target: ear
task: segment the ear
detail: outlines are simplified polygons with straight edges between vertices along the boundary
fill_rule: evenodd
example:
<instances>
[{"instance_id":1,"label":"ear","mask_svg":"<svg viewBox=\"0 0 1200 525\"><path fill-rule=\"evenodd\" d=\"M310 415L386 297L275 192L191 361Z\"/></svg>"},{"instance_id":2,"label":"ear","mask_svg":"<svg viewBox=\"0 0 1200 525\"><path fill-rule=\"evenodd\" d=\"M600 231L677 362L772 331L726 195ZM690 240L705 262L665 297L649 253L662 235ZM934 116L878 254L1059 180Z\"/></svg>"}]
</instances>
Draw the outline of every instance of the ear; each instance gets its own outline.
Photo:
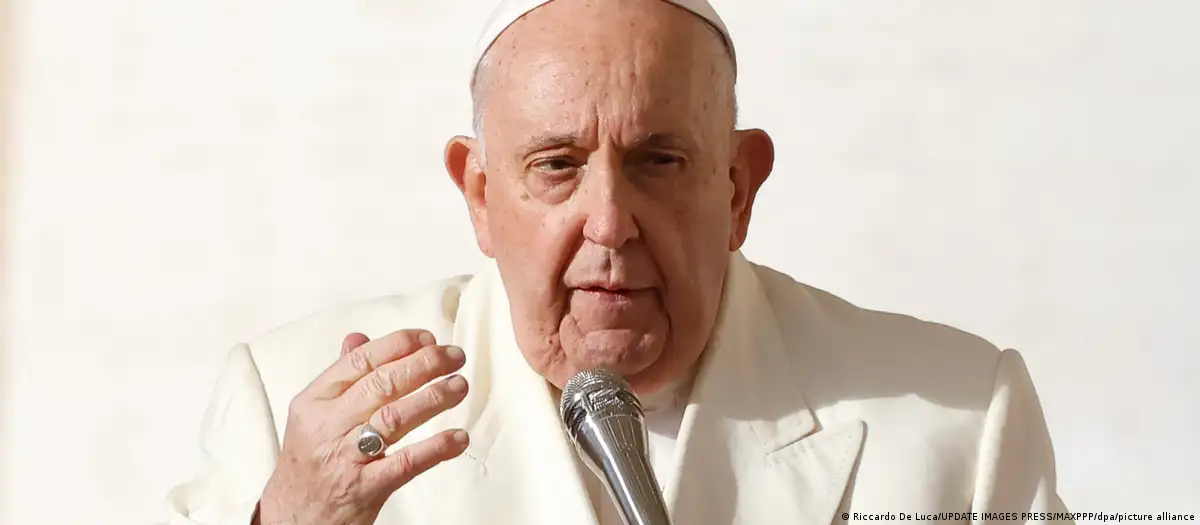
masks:
<instances>
[{"instance_id":1,"label":"ear","mask_svg":"<svg viewBox=\"0 0 1200 525\"><path fill-rule=\"evenodd\" d=\"M731 251L740 250L747 238L753 204L757 193L772 171L775 156L773 141L765 131L758 129L735 131L734 138L735 158L731 164L730 175L734 190L731 207L733 225L729 245Z\"/></svg>"},{"instance_id":2,"label":"ear","mask_svg":"<svg viewBox=\"0 0 1200 525\"><path fill-rule=\"evenodd\" d=\"M491 244L487 210L486 185L486 175L480 161L483 157L482 146L476 139L464 136L456 136L449 140L444 153L447 172L462 194L466 202L480 250L489 258L493 256Z\"/></svg>"}]
</instances>

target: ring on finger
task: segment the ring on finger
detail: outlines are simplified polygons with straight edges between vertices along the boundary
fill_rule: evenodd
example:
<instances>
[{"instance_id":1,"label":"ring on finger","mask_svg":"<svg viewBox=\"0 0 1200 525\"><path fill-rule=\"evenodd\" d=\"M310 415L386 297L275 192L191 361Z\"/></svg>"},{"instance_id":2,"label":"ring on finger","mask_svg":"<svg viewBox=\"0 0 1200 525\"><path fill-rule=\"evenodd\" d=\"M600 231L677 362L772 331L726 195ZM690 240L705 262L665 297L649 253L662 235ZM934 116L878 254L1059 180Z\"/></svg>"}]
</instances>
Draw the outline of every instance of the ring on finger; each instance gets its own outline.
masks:
<instances>
[{"instance_id":1,"label":"ring on finger","mask_svg":"<svg viewBox=\"0 0 1200 525\"><path fill-rule=\"evenodd\" d=\"M386 443L380 433L368 423L364 423L360 430L357 442L358 449L363 455L369 459L373 459L383 455L386 449Z\"/></svg>"}]
</instances>

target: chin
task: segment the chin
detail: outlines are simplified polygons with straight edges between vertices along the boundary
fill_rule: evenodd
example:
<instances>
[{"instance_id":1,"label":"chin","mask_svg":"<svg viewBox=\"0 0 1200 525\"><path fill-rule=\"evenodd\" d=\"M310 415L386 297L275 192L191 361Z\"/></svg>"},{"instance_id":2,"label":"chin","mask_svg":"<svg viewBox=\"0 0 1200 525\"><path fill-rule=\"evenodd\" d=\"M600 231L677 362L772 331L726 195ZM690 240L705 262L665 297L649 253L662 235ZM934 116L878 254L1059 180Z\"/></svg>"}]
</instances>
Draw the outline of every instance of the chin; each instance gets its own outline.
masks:
<instances>
[{"instance_id":1,"label":"chin","mask_svg":"<svg viewBox=\"0 0 1200 525\"><path fill-rule=\"evenodd\" d=\"M657 360L658 354L649 358L640 353L636 356L613 353L602 352L586 360L560 361L550 368L545 376L548 381L561 390L570 378L582 370L594 368L603 368L618 374L626 380L636 395L642 396L656 393L672 383L674 377L666 367L667 363Z\"/></svg>"},{"instance_id":2,"label":"chin","mask_svg":"<svg viewBox=\"0 0 1200 525\"><path fill-rule=\"evenodd\" d=\"M596 368L604 368L631 380L651 371L663 355L664 346L662 338L641 331L629 330L605 330L587 334L575 344L573 349L566 350L572 374L585 369Z\"/></svg>"}]
</instances>

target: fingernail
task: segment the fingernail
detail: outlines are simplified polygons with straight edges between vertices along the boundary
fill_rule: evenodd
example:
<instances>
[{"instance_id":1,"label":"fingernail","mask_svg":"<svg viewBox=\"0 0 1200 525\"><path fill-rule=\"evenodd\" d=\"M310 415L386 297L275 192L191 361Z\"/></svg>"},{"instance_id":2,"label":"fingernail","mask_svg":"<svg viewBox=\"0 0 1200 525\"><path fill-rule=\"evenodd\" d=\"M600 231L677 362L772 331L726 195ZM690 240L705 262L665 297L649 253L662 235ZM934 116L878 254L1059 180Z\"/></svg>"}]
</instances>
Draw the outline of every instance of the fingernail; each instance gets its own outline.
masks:
<instances>
[{"instance_id":1,"label":"fingernail","mask_svg":"<svg viewBox=\"0 0 1200 525\"><path fill-rule=\"evenodd\" d=\"M423 332L418 336L419 341L425 345L432 345L436 343L436 339L431 333L427 332Z\"/></svg>"},{"instance_id":2,"label":"fingernail","mask_svg":"<svg viewBox=\"0 0 1200 525\"><path fill-rule=\"evenodd\" d=\"M461 376L455 375L447 380L447 387L452 391L458 393L464 393L467 389L467 381Z\"/></svg>"},{"instance_id":3,"label":"fingernail","mask_svg":"<svg viewBox=\"0 0 1200 525\"><path fill-rule=\"evenodd\" d=\"M458 430L453 433L452 438L455 443L461 445L467 445L469 442L469 437L467 433L462 430Z\"/></svg>"},{"instance_id":4,"label":"fingernail","mask_svg":"<svg viewBox=\"0 0 1200 525\"><path fill-rule=\"evenodd\" d=\"M465 354L463 350L459 347L455 346L447 346L446 349L446 355L453 360L458 361L465 359Z\"/></svg>"}]
</instances>

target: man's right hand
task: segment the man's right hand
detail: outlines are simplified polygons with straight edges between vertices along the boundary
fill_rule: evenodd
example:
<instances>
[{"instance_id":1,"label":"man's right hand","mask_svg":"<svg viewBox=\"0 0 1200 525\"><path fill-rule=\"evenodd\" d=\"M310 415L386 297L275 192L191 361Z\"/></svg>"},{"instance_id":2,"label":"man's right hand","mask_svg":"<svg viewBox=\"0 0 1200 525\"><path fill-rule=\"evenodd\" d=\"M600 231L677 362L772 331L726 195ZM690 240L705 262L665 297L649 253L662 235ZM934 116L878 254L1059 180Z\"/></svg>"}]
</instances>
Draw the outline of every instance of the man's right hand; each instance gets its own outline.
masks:
<instances>
[{"instance_id":1,"label":"man's right hand","mask_svg":"<svg viewBox=\"0 0 1200 525\"><path fill-rule=\"evenodd\" d=\"M350 334L344 339L341 357L291 401L280 457L260 501L257 525L372 525L390 494L433 466L464 453L469 439L463 430L445 431L401 449L388 456L368 457L357 448L359 432L367 422L391 445L427 420L463 401L467 391L467 381L457 374L434 384L415 395L409 395L435 379L459 370L465 362L464 352L458 347L438 346L432 334L422 330L403 330L371 342L364 334Z\"/></svg>"}]
</instances>

